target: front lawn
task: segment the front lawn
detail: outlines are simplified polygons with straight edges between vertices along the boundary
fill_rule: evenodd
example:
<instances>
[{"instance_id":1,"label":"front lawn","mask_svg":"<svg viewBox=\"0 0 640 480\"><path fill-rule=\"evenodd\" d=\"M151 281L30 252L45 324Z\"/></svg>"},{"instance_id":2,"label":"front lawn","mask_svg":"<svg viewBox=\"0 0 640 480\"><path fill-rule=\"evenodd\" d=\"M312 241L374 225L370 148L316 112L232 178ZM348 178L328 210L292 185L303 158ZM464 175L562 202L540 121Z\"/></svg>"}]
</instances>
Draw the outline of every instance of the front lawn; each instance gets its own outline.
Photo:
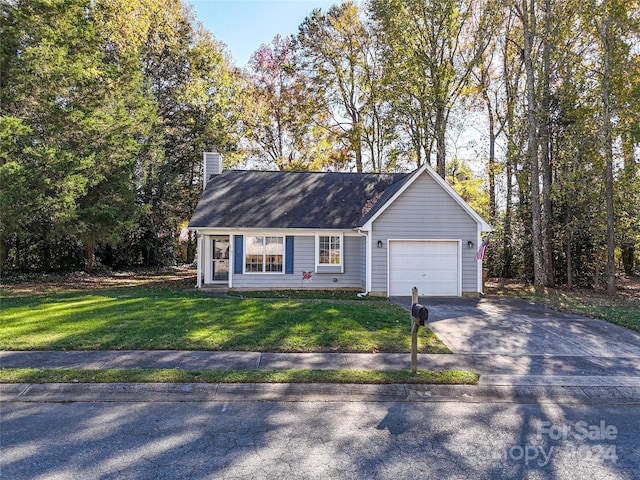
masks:
<instances>
[{"instance_id":1,"label":"front lawn","mask_svg":"<svg viewBox=\"0 0 640 480\"><path fill-rule=\"evenodd\" d=\"M57 288L33 288L23 285L3 285L1 298L0 350L220 350L290 352L410 352L410 321L408 312L395 305L384 302L338 302L324 301L239 299L208 297L192 289L193 283L181 280L175 283L165 281L157 283L147 281L134 284L126 281L121 288L111 281L82 290L67 285ZM419 352L424 353L451 353L429 329L423 327L420 331Z\"/></svg>"}]
</instances>

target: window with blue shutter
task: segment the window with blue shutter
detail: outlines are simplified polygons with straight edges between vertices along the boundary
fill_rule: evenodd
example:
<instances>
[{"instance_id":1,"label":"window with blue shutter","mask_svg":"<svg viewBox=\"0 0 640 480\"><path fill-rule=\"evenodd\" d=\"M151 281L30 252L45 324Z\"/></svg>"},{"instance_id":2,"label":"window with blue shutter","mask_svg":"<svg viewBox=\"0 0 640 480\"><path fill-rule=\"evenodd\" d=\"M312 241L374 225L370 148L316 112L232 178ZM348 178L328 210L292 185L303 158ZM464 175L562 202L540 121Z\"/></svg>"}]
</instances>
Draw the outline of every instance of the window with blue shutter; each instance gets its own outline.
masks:
<instances>
[{"instance_id":1,"label":"window with blue shutter","mask_svg":"<svg viewBox=\"0 0 640 480\"><path fill-rule=\"evenodd\" d=\"M243 264L244 260L243 249L243 235L234 235L234 274L243 274Z\"/></svg>"},{"instance_id":2,"label":"window with blue shutter","mask_svg":"<svg viewBox=\"0 0 640 480\"><path fill-rule=\"evenodd\" d=\"M294 236L286 236L285 241L285 274L294 274Z\"/></svg>"}]
</instances>

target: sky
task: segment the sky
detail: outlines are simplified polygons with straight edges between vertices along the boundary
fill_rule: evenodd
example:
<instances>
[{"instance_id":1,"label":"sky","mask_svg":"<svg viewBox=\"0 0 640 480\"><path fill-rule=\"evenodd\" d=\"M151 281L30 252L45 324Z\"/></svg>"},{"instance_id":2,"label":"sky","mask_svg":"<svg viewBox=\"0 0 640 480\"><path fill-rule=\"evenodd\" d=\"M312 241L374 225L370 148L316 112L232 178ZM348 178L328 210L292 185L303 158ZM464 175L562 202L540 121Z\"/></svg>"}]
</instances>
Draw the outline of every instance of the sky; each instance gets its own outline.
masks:
<instances>
[{"instance_id":1,"label":"sky","mask_svg":"<svg viewBox=\"0 0 640 480\"><path fill-rule=\"evenodd\" d=\"M236 66L245 67L251 55L263 44L268 44L278 34L284 37L297 33L299 26L308 15L316 8L321 8L324 13L334 4L341 3L341 0L187 0L193 7L199 21L220 41L226 44L233 57Z\"/></svg>"}]
</instances>

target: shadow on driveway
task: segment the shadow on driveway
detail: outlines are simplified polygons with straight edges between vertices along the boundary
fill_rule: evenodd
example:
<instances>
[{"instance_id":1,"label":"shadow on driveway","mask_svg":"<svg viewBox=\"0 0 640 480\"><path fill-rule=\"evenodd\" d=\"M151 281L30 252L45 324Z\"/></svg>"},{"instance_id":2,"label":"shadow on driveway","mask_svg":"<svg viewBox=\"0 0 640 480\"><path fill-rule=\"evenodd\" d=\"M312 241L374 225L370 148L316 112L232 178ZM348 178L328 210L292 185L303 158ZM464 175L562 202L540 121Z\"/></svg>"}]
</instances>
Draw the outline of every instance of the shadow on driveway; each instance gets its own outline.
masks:
<instances>
[{"instance_id":1,"label":"shadow on driveway","mask_svg":"<svg viewBox=\"0 0 640 480\"><path fill-rule=\"evenodd\" d=\"M559 356L622 357L640 356L640 334L605 321L556 311L525 300L493 298L447 298L421 297L419 301L429 309L428 325L445 344L456 354L546 355ZM393 297L391 301L409 309L411 297Z\"/></svg>"}]
</instances>

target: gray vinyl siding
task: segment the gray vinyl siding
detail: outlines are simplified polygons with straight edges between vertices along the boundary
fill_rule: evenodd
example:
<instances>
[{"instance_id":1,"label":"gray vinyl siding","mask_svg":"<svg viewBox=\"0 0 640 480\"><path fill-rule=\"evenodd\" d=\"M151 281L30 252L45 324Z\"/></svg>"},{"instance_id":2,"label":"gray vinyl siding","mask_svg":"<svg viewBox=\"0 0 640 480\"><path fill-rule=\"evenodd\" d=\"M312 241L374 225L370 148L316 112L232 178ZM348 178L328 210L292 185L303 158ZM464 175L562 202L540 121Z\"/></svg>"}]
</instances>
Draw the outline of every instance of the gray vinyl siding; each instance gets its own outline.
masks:
<instances>
[{"instance_id":1,"label":"gray vinyl siding","mask_svg":"<svg viewBox=\"0 0 640 480\"><path fill-rule=\"evenodd\" d=\"M294 274L233 274L233 288L253 288L257 289L280 288L307 289L338 288L362 288L361 263L362 254L360 253L365 244L360 237L344 236L344 273L315 273L315 236L295 236L294 245ZM313 271L311 283L302 283L302 273L306 271ZM336 278L337 282L332 281Z\"/></svg>"},{"instance_id":2,"label":"gray vinyl siding","mask_svg":"<svg viewBox=\"0 0 640 480\"><path fill-rule=\"evenodd\" d=\"M360 274L361 288L366 291L367 275L367 271L366 264L367 260L366 249L367 248L366 241L366 237L360 237Z\"/></svg>"},{"instance_id":3,"label":"gray vinyl siding","mask_svg":"<svg viewBox=\"0 0 640 480\"><path fill-rule=\"evenodd\" d=\"M387 239L439 239L462 240L462 292L477 292L477 264L475 258L477 247L477 222L427 174L423 173L412 185L373 222L372 253L372 292L387 292ZM466 246L469 240L474 241L474 248L470 249ZM376 248L378 240L382 240L383 248Z\"/></svg>"}]
</instances>

